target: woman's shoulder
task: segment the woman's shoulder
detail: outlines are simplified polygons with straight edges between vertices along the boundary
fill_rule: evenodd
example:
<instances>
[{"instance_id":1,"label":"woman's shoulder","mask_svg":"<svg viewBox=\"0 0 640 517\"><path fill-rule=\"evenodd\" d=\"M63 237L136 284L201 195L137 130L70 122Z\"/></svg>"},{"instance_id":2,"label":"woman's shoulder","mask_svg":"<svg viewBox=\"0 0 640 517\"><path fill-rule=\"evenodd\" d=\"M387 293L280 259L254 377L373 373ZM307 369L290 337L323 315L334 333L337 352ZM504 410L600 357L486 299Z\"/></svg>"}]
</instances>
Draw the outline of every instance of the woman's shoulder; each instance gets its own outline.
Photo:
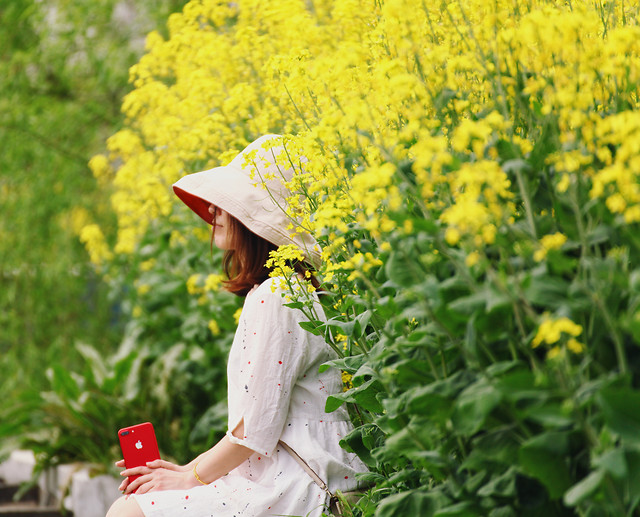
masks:
<instances>
[{"instance_id":1,"label":"woman's shoulder","mask_svg":"<svg viewBox=\"0 0 640 517\"><path fill-rule=\"evenodd\" d=\"M297 320L302 319L302 312L289 306L292 302L292 297L296 296L292 293L285 278L283 277L272 277L264 281L260 284L256 284L252 290L247 295L245 301L244 308L252 308L249 310L256 310L262 313L273 311L284 312L292 319Z\"/></svg>"},{"instance_id":2,"label":"woman's shoulder","mask_svg":"<svg viewBox=\"0 0 640 517\"><path fill-rule=\"evenodd\" d=\"M282 287L280 279L276 278L269 278L260 284L257 284L250 290L245 299L243 310L256 310L262 313L273 311L277 311L286 304L290 302L286 288L286 284Z\"/></svg>"},{"instance_id":3,"label":"woman's shoulder","mask_svg":"<svg viewBox=\"0 0 640 517\"><path fill-rule=\"evenodd\" d=\"M286 294L286 292L282 285L282 280L276 277L274 278L268 278L260 284L255 284L254 286L247 295L247 300L255 300L259 298L263 301L267 299L271 301L278 300L283 300Z\"/></svg>"}]
</instances>

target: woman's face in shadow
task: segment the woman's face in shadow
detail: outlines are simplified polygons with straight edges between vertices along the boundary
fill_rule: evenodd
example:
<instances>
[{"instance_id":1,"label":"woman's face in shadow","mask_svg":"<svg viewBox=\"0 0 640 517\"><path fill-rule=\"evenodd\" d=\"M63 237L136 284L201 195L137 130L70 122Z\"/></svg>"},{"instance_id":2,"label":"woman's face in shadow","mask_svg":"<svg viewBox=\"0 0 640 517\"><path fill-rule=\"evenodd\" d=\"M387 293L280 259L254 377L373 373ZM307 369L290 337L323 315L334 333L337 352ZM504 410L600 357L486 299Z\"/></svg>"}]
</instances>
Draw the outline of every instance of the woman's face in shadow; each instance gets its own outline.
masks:
<instances>
[{"instance_id":1,"label":"woman's face in shadow","mask_svg":"<svg viewBox=\"0 0 640 517\"><path fill-rule=\"evenodd\" d=\"M212 204L208 208L209 213L212 215L212 220L214 224L213 229L213 240L216 246L217 247L222 250L228 250L232 247L230 227L230 217L227 212Z\"/></svg>"}]
</instances>

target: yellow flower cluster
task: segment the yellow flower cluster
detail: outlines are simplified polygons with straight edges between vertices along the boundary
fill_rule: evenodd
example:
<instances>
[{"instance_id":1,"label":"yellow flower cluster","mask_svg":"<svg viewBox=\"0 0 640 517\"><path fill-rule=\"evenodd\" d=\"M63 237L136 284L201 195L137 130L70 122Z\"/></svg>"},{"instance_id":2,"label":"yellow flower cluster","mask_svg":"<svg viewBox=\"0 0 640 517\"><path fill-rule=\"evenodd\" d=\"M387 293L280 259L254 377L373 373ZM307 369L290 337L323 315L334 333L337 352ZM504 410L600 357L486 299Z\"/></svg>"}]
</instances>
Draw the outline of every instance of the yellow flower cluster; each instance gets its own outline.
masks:
<instances>
[{"instance_id":1,"label":"yellow flower cluster","mask_svg":"<svg viewBox=\"0 0 640 517\"><path fill-rule=\"evenodd\" d=\"M625 222L630 223L640 222L640 114L636 111L626 111L610 116L596 123L594 131L600 146L596 151L597 158L605 164L594 176L590 194L592 198L605 197L607 206L611 212L623 215ZM640 38L640 31L636 37Z\"/></svg>"},{"instance_id":2,"label":"yellow flower cluster","mask_svg":"<svg viewBox=\"0 0 640 517\"><path fill-rule=\"evenodd\" d=\"M218 291L224 279L223 275L217 274L209 274L204 278L204 282L202 281L203 275L197 273L190 276L186 282L188 293L192 295L204 294L208 291Z\"/></svg>"},{"instance_id":3,"label":"yellow flower cluster","mask_svg":"<svg viewBox=\"0 0 640 517\"><path fill-rule=\"evenodd\" d=\"M342 371L341 374L343 386L343 391L347 391L353 387L352 379L352 375L345 371Z\"/></svg>"},{"instance_id":4,"label":"yellow flower cluster","mask_svg":"<svg viewBox=\"0 0 640 517\"><path fill-rule=\"evenodd\" d=\"M202 292L202 288L198 285L201 279L201 275L196 273L192 275L188 278L186 283L188 292L193 295L198 294Z\"/></svg>"},{"instance_id":5,"label":"yellow flower cluster","mask_svg":"<svg viewBox=\"0 0 640 517\"><path fill-rule=\"evenodd\" d=\"M296 197L289 204L292 215L327 245L324 255L326 272L352 270L361 259L358 250L345 246L353 229L367 233L379 248L393 232L412 231L406 199L442 226L447 244L466 248L471 266L481 258L475 251L494 242L501 229L522 215L516 205L519 186L512 182L499 152L507 146L512 156L528 157L540 136L540 124L528 124L532 116L557 120L562 147L549 159L554 187L562 194L576 181L592 180L591 195L605 198L608 208L630 222L640 220L639 157L640 116L633 110L613 116L605 108L613 98L630 107L638 107L637 83L640 78L640 27L624 20L636 20L640 7L632 2L618 3L605 22L592 1L529 0L524 8L510 0L465 0L432 4L410 0L329 0L323 1L193 0L168 20L169 39L152 32L147 39L147 52L129 73L134 88L123 101L128 126L108 140L108 152L91 160L93 174L113 183L112 205L118 217L117 253L131 253L151 221L172 213L171 184L182 175L224 163L253 139L270 131L288 135L286 160L303 155L307 160L294 160ZM286 267L280 254L271 265ZM605 164L596 174L595 159ZM89 248L98 240L86 238Z\"/></svg>"},{"instance_id":6,"label":"yellow flower cluster","mask_svg":"<svg viewBox=\"0 0 640 517\"><path fill-rule=\"evenodd\" d=\"M221 331L219 325L217 321L213 319L210 319L208 323L208 327L211 333L215 336L219 335Z\"/></svg>"},{"instance_id":7,"label":"yellow flower cluster","mask_svg":"<svg viewBox=\"0 0 640 517\"><path fill-rule=\"evenodd\" d=\"M474 243L476 247L494 242L498 226L512 217L515 207L508 201L513 195L510 189L510 182L505 173L495 161L482 160L474 163L464 163L450 181L454 203L443 211L441 218L448 226L445 236L448 243L452 245L456 244L460 239L461 234L474 236Z\"/></svg>"},{"instance_id":8,"label":"yellow flower cluster","mask_svg":"<svg viewBox=\"0 0 640 517\"><path fill-rule=\"evenodd\" d=\"M564 245L568 238L563 234L559 232L552 234L546 235L540 239L539 245L539 249L534 252L534 260L538 262L542 261L547 255L548 251L560 249Z\"/></svg>"},{"instance_id":9,"label":"yellow flower cluster","mask_svg":"<svg viewBox=\"0 0 640 517\"><path fill-rule=\"evenodd\" d=\"M542 322L539 326L535 337L532 342L534 349L544 343L548 345L555 345L549 351L547 357L551 359L560 355L562 349L556 345L561 339L563 334L570 336L566 341L566 347L572 352L576 354L583 353L585 345L574 338L582 334L583 330L582 326L575 323L567 317L553 318L545 314Z\"/></svg>"},{"instance_id":10,"label":"yellow flower cluster","mask_svg":"<svg viewBox=\"0 0 640 517\"><path fill-rule=\"evenodd\" d=\"M269 252L269 258L266 263L266 267L272 269L270 276L275 277L284 276L289 277L293 274L294 270L292 266L294 262L304 261L304 253L295 245L291 244L280 246L277 250Z\"/></svg>"},{"instance_id":11,"label":"yellow flower cluster","mask_svg":"<svg viewBox=\"0 0 640 517\"><path fill-rule=\"evenodd\" d=\"M112 259L112 252L110 251L100 227L96 224L90 224L83 227L79 236L80 240L86 247L89 253L91 262L96 265L100 265Z\"/></svg>"}]
</instances>

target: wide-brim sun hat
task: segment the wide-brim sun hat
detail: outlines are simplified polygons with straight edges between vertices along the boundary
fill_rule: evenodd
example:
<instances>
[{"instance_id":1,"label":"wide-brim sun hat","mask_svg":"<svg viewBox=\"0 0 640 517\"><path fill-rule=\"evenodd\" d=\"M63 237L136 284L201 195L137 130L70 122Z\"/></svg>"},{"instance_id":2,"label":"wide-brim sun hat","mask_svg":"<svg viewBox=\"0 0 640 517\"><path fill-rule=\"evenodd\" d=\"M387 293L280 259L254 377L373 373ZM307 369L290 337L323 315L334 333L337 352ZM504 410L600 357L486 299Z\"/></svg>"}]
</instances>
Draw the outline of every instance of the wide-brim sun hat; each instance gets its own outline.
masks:
<instances>
[{"instance_id":1,"label":"wide-brim sun hat","mask_svg":"<svg viewBox=\"0 0 640 517\"><path fill-rule=\"evenodd\" d=\"M213 204L238 220L252 232L277 246L294 244L302 252L306 261L316 268L321 266L321 248L310 233L301 229L300 222L287 213L288 200L292 195L286 185L293 178L294 170L286 156L282 137L278 135L265 135L252 142L227 165L218 167L184 176L173 185L174 192L187 206L209 224L212 224L212 216L209 212L209 206Z\"/></svg>"}]
</instances>

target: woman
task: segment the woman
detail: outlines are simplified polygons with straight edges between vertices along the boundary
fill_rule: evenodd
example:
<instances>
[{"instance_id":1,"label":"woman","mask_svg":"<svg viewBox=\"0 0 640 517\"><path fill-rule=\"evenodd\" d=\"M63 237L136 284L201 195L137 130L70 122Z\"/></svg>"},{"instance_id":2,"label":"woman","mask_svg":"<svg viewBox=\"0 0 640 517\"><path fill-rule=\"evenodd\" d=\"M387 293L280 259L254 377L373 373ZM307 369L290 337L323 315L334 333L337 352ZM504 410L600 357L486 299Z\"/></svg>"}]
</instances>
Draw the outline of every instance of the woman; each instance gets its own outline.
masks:
<instances>
[{"instance_id":1,"label":"woman","mask_svg":"<svg viewBox=\"0 0 640 517\"><path fill-rule=\"evenodd\" d=\"M324 412L327 395L341 391L340 374L332 369L318 374L319 365L335 357L323 338L306 333L298 324L305 319L300 311L286 307L279 283L270 278L265 265L270 251L283 244L296 244L311 265L318 266L320 259L319 247L309 233L291 234L291 220L283 210L289 193L284 185L292 176L294 170L279 165L284 150L281 137L268 135L253 142L228 165L183 177L172 187L179 198L213 227L213 243L225 251L224 266L228 275L227 290L246 297L228 361L228 395L229 417L227 434L215 446L182 467L159 459L147 465L122 471L123 476L142 475L130 484L126 478L120 487L126 495L114 503L106 517L189 515L193 517L250 517L280 515L319 516L328 504L328 496L293 456L296 452L332 490L348 491L356 488L355 474L366 470L358 458L342 450L337 442L352 429L346 411L342 408L330 414ZM316 313L323 314L316 297Z\"/></svg>"}]
</instances>

